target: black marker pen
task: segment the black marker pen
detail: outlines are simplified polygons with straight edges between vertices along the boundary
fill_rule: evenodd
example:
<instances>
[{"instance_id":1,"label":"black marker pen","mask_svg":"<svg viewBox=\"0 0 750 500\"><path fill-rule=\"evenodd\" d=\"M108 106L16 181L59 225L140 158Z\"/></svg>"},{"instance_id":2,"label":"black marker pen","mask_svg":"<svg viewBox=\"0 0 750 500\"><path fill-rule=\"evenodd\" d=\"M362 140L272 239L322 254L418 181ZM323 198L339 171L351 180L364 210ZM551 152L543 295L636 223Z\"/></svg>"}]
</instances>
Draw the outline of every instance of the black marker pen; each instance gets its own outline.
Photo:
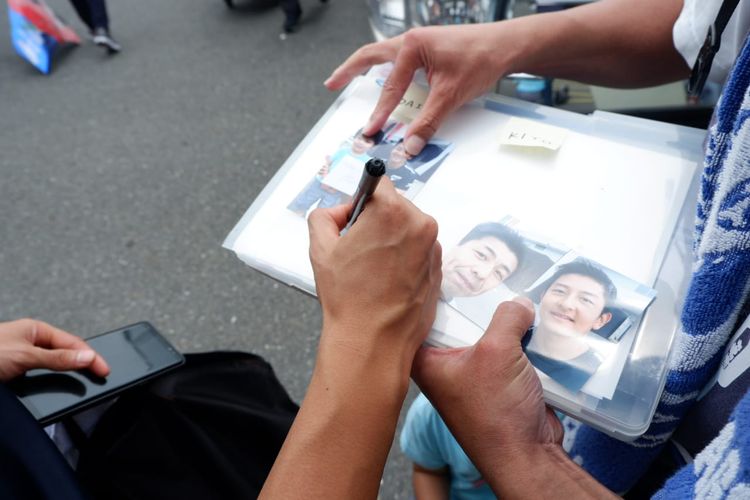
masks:
<instances>
[{"instance_id":1,"label":"black marker pen","mask_svg":"<svg viewBox=\"0 0 750 500\"><path fill-rule=\"evenodd\" d=\"M347 224L340 233L343 236L351 227L354 224L364 208L366 203L376 189L379 182L386 170L385 162L378 158L372 158L366 162L360 181L352 201L352 210L348 218Z\"/></svg>"}]
</instances>

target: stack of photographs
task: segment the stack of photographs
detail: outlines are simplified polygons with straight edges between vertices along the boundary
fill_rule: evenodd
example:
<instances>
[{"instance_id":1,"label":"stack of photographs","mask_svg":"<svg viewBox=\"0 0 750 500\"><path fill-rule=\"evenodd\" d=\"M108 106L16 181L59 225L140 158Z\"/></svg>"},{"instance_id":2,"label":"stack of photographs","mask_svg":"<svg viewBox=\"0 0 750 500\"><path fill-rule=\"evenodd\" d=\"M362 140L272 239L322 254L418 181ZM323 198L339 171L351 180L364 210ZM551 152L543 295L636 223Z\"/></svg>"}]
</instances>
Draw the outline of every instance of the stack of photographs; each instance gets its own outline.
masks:
<instances>
[{"instance_id":1,"label":"stack of photographs","mask_svg":"<svg viewBox=\"0 0 750 500\"><path fill-rule=\"evenodd\" d=\"M519 230L513 218L507 217L498 221L485 221L472 226L456 245L446 251L443 261L442 299L447 305L469 319L484 331L488 326L499 303L521 296L529 298L535 306L535 323L522 341L526 355L537 370L546 389L554 390L575 399L579 394L595 398L611 399L621 375L638 326L647 308L656 296L656 291L570 250ZM441 332L449 337L452 333L448 327Z\"/></svg>"}]
</instances>

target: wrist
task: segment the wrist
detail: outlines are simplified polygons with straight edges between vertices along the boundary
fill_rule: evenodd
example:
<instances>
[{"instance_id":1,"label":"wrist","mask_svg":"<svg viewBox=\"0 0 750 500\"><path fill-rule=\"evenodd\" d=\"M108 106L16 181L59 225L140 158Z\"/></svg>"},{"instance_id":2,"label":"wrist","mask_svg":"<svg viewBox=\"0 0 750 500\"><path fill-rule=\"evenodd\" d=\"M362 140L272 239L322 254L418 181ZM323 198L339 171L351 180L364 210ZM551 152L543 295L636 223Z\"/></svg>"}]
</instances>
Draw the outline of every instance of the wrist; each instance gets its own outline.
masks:
<instances>
[{"instance_id":1,"label":"wrist","mask_svg":"<svg viewBox=\"0 0 750 500\"><path fill-rule=\"evenodd\" d=\"M506 450L499 454L487 470L480 469L495 493L501 498L515 499L568 497L573 498L616 498L613 494L569 458L562 446L552 443L529 445L515 450Z\"/></svg>"},{"instance_id":2,"label":"wrist","mask_svg":"<svg viewBox=\"0 0 750 500\"><path fill-rule=\"evenodd\" d=\"M349 377L349 382L379 382L383 386L404 388L404 395L408 387L413 360L420 343L404 333L405 327L378 327L373 321L355 321L351 326L345 322L324 321L318 353L317 367L335 370Z\"/></svg>"},{"instance_id":3,"label":"wrist","mask_svg":"<svg viewBox=\"0 0 750 500\"><path fill-rule=\"evenodd\" d=\"M552 32L549 27L553 23L547 23L549 14L541 14L532 16L527 16L494 23L494 42L496 47L504 47L497 51L498 57L495 61L502 76L512 73L535 73L542 69L538 61L548 59L550 55L555 49L555 44L550 40L557 34Z\"/></svg>"},{"instance_id":4,"label":"wrist","mask_svg":"<svg viewBox=\"0 0 750 500\"><path fill-rule=\"evenodd\" d=\"M366 404L394 410L398 413L408 390L410 368L414 353L403 345L395 346L393 340L380 336L382 341L378 346L357 337L356 332L348 329L343 331L332 328L324 327L311 383L311 387L318 385L325 387L329 397L338 400L343 404L357 399L362 395L367 395Z\"/></svg>"}]
</instances>

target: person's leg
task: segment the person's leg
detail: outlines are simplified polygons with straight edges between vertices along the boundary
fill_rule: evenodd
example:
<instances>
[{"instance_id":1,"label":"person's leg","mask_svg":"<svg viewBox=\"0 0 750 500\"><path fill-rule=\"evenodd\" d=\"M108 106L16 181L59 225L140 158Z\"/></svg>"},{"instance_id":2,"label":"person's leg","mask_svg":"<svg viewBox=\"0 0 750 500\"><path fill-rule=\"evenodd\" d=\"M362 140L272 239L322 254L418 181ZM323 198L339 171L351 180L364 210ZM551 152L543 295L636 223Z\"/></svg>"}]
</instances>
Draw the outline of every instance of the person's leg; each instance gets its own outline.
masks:
<instances>
[{"instance_id":1,"label":"person's leg","mask_svg":"<svg viewBox=\"0 0 750 500\"><path fill-rule=\"evenodd\" d=\"M109 31L109 20L105 0L87 0L90 8L91 16L93 40L96 45L106 48L110 54L121 51L121 45L113 39Z\"/></svg>"},{"instance_id":2,"label":"person's leg","mask_svg":"<svg viewBox=\"0 0 750 500\"><path fill-rule=\"evenodd\" d=\"M314 178L295 198L287 207L290 210L304 217L309 208L324 196L326 193L323 189L320 181L316 178Z\"/></svg>"},{"instance_id":3,"label":"person's leg","mask_svg":"<svg viewBox=\"0 0 750 500\"><path fill-rule=\"evenodd\" d=\"M285 15L285 21L283 25L283 29L287 34L293 32L300 19L302 12L302 10L298 0L280 0L280 6Z\"/></svg>"},{"instance_id":4,"label":"person's leg","mask_svg":"<svg viewBox=\"0 0 750 500\"><path fill-rule=\"evenodd\" d=\"M27 498L52 498L64 500L82 500L89 497L84 495L72 471L49 437L18 399L9 389L0 383L0 462L0 498L6 499Z\"/></svg>"},{"instance_id":5,"label":"person's leg","mask_svg":"<svg viewBox=\"0 0 750 500\"><path fill-rule=\"evenodd\" d=\"M80 19L86 24L89 29L93 32L94 28L91 12L88 0L70 0L72 5L76 11Z\"/></svg>"},{"instance_id":6,"label":"person's leg","mask_svg":"<svg viewBox=\"0 0 750 500\"><path fill-rule=\"evenodd\" d=\"M109 22L105 0L87 0L91 15L91 21L93 29L100 28L109 31Z\"/></svg>"},{"instance_id":7,"label":"person's leg","mask_svg":"<svg viewBox=\"0 0 750 500\"><path fill-rule=\"evenodd\" d=\"M322 198L318 207L321 208L329 208L343 204L343 198L345 195L339 191L329 192L326 191Z\"/></svg>"}]
</instances>

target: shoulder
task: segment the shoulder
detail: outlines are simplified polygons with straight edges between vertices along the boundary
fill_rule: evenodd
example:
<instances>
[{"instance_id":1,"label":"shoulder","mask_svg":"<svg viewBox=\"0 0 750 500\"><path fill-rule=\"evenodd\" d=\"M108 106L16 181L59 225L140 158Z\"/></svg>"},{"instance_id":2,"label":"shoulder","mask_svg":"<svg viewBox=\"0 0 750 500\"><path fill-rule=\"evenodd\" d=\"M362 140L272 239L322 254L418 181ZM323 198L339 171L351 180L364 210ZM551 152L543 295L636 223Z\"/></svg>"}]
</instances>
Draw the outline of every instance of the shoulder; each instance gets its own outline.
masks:
<instances>
[{"instance_id":1,"label":"shoulder","mask_svg":"<svg viewBox=\"0 0 750 500\"><path fill-rule=\"evenodd\" d=\"M408 411L404 427L404 431L411 431L418 430L421 432L428 428L433 430L445 425L439 415L437 411L423 394L419 394L412 404Z\"/></svg>"},{"instance_id":2,"label":"shoulder","mask_svg":"<svg viewBox=\"0 0 750 500\"><path fill-rule=\"evenodd\" d=\"M341 148L335 152L331 157L332 161L334 161L338 160L344 156L348 153L348 148Z\"/></svg>"},{"instance_id":3,"label":"shoulder","mask_svg":"<svg viewBox=\"0 0 750 500\"><path fill-rule=\"evenodd\" d=\"M591 368L595 369L601 364L603 360L600 356L594 349L589 349L573 360L575 365L580 367L583 369Z\"/></svg>"}]
</instances>

